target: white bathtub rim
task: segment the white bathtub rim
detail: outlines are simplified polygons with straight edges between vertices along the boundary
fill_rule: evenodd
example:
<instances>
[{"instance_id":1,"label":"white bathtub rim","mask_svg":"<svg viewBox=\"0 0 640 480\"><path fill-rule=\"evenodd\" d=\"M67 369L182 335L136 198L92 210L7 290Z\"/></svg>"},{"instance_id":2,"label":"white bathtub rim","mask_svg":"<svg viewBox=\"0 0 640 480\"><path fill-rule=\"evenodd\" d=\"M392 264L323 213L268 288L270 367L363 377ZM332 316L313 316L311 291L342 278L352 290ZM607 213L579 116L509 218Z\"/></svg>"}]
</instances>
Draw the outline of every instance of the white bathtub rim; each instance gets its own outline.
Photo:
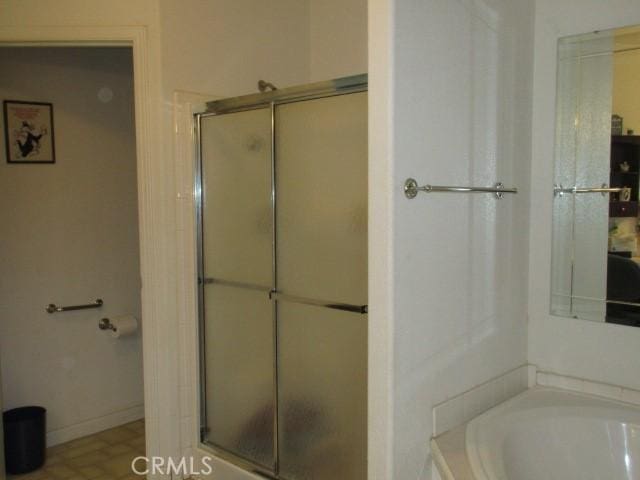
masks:
<instances>
[{"instance_id":1,"label":"white bathtub rim","mask_svg":"<svg viewBox=\"0 0 640 480\"><path fill-rule=\"evenodd\" d=\"M579 397L585 397L591 400L601 402L605 406L609 406L612 404L618 405L622 407L629 408L640 411L640 404L629 402L616 398L594 394L589 392L580 391L551 386L535 385L476 416L465 424L468 429L469 424L476 420L497 415L514 403L519 401L523 397L529 396L535 392L543 392L547 391Z\"/></svg>"},{"instance_id":2,"label":"white bathtub rim","mask_svg":"<svg viewBox=\"0 0 640 480\"><path fill-rule=\"evenodd\" d=\"M571 397L576 397L597 402L598 406L605 408L609 408L617 406L628 409L630 409L640 412L640 406L637 404L584 392L548 386L543 386L537 385L501 403L468 421L464 426L464 447L469 465L473 473L474 480L494 480L487 472L482 461L479 457L479 451L481 447L477 447L478 442L475 436L477 432L475 426L479 423L489 418L501 415L515 403L522 401L522 397L527 397L538 392L546 392L559 393ZM442 462L446 465L446 461Z\"/></svg>"}]
</instances>

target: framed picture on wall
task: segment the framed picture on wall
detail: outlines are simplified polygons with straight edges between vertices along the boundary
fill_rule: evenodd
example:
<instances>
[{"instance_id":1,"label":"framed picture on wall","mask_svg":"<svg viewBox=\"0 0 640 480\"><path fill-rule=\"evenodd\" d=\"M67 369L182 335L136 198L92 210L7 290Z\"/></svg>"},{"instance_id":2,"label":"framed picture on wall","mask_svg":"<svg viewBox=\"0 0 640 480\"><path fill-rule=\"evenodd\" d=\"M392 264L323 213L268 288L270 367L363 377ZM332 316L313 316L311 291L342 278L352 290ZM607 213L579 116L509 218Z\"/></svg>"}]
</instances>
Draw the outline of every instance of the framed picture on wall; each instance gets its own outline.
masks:
<instances>
[{"instance_id":1,"label":"framed picture on wall","mask_svg":"<svg viewBox=\"0 0 640 480\"><path fill-rule=\"evenodd\" d=\"M3 104L4 118L4 131L7 163L55 163L55 147L54 138L53 107L51 103L20 101L14 100L5 100Z\"/></svg>"}]
</instances>

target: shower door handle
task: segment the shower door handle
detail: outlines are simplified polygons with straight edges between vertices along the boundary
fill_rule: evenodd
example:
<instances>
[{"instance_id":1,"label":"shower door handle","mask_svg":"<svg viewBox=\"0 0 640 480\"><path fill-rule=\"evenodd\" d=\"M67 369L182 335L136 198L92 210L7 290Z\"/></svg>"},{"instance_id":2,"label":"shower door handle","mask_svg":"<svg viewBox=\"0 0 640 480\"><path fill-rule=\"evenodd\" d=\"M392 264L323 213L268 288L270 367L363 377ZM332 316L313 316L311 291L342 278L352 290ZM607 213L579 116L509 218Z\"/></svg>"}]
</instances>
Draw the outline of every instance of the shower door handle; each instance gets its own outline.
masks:
<instances>
[{"instance_id":1,"label":"shower door handle","mask_svg":"<svg viewBox=\"0 0 640 480\"><path fill-rule=\"evenodd\" d=\"M204 285L213 284L259 291L263 291L268 292L269 299L276 301L281 301L307 305L317 306L327 308L355 313L364 314L368 314L368 305L351 304L326 300L314 299L306 297L284 294L265 286L260 285L209 277L199 278L199 283Z\"/></svg>"},{"instance_id":2,"label":"shower door handle","mask_svg":"<svg viewBox=\"0 0 640 480\"><path fill-rule=\"evenodd\" d=\"M227 280L218 278L208 277L203 278L199 278L198 282L205 285L215 284L232 287L241 288L252 290L269 292L272 291L271 287L250 283L243 282L232 280Z\"/></svg>"},{"instance_id":3,"label":"shower door handle","mask_svg":"<svg viewBox=\"0 0 640 480\"><path fill-rule=\"evenodd\" d=\"M326 300L313 299L309 298L285 294L272 290L269 294L269 299L277 301L281 301L322 307L355 313L364 314L368 314L368 305L362 305L350 304L339 302L334 302Z\"/></svg>"}]
</instances>

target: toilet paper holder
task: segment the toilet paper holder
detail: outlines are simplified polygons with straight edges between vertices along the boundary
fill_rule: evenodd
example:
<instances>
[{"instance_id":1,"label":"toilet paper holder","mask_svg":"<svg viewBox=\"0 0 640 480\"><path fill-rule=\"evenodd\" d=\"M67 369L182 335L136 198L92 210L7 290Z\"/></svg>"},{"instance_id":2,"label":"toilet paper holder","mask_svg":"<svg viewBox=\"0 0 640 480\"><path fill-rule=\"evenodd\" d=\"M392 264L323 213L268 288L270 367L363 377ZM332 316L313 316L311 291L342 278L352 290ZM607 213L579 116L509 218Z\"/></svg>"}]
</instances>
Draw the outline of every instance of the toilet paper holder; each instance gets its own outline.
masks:
<instances>
[{"instance_id":1,"label":"toilet paper holder","mask_svg":"<svg viewBox=\"0 0 640 480\"><path fill-rule=\"evenodd\" d=\"M111 322L109 318L102 318L99 322L98 326L100 330L108 330L117 331L117 329Z\"/></svg>"}]
</instances>

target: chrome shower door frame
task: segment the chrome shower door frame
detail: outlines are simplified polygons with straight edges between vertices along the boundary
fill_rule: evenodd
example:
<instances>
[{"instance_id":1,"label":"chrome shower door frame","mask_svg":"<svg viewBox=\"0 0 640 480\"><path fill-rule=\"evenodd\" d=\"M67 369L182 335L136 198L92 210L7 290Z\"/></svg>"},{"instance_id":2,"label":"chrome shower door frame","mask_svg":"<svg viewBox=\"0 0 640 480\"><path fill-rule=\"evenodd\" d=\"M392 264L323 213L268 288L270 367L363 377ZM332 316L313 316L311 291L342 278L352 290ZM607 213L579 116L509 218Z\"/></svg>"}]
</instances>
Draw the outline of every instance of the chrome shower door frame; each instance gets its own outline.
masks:
<instances>
[{"instance_id":1,"label":"chrome shower door frame","mask_svg":"<svg viewBox=\"0 0 640 480\"><path fill-rule=\"evenodd\" d=\"M278 300L277 279L277 241L276 136L275 110L278 105L363 92L368 91L368 79L366 74L338 79L282 89L264 93L248 95L209 102L206 111L194 114L195 170L195 204L197 247L198 334L199 348L199 394L200 444L220 458L251 472L275 480L279 478L278 372L278 328L277 301L272 301L272 313L274 356L273 375L274 407L273 423L274 431L274 471L269 470L265 467L205 440L207 429L205 381L206 383L204 288L207 283L230 284L222 280L205 277L203 257L202 152L202 119L209 117L254 110L269 108L271 125L271 149L270 153L271 175L272 263L272 290L268 293L271 300ZM349 305L332 302L322 302L316 301L312 304L366 315L368 309L367 305ZM287 299L299 303L309 303L303 299L280 294L280 299ZM243 287L257 289L254 285L242 285Z\"/></svg>"}]
</instances>

